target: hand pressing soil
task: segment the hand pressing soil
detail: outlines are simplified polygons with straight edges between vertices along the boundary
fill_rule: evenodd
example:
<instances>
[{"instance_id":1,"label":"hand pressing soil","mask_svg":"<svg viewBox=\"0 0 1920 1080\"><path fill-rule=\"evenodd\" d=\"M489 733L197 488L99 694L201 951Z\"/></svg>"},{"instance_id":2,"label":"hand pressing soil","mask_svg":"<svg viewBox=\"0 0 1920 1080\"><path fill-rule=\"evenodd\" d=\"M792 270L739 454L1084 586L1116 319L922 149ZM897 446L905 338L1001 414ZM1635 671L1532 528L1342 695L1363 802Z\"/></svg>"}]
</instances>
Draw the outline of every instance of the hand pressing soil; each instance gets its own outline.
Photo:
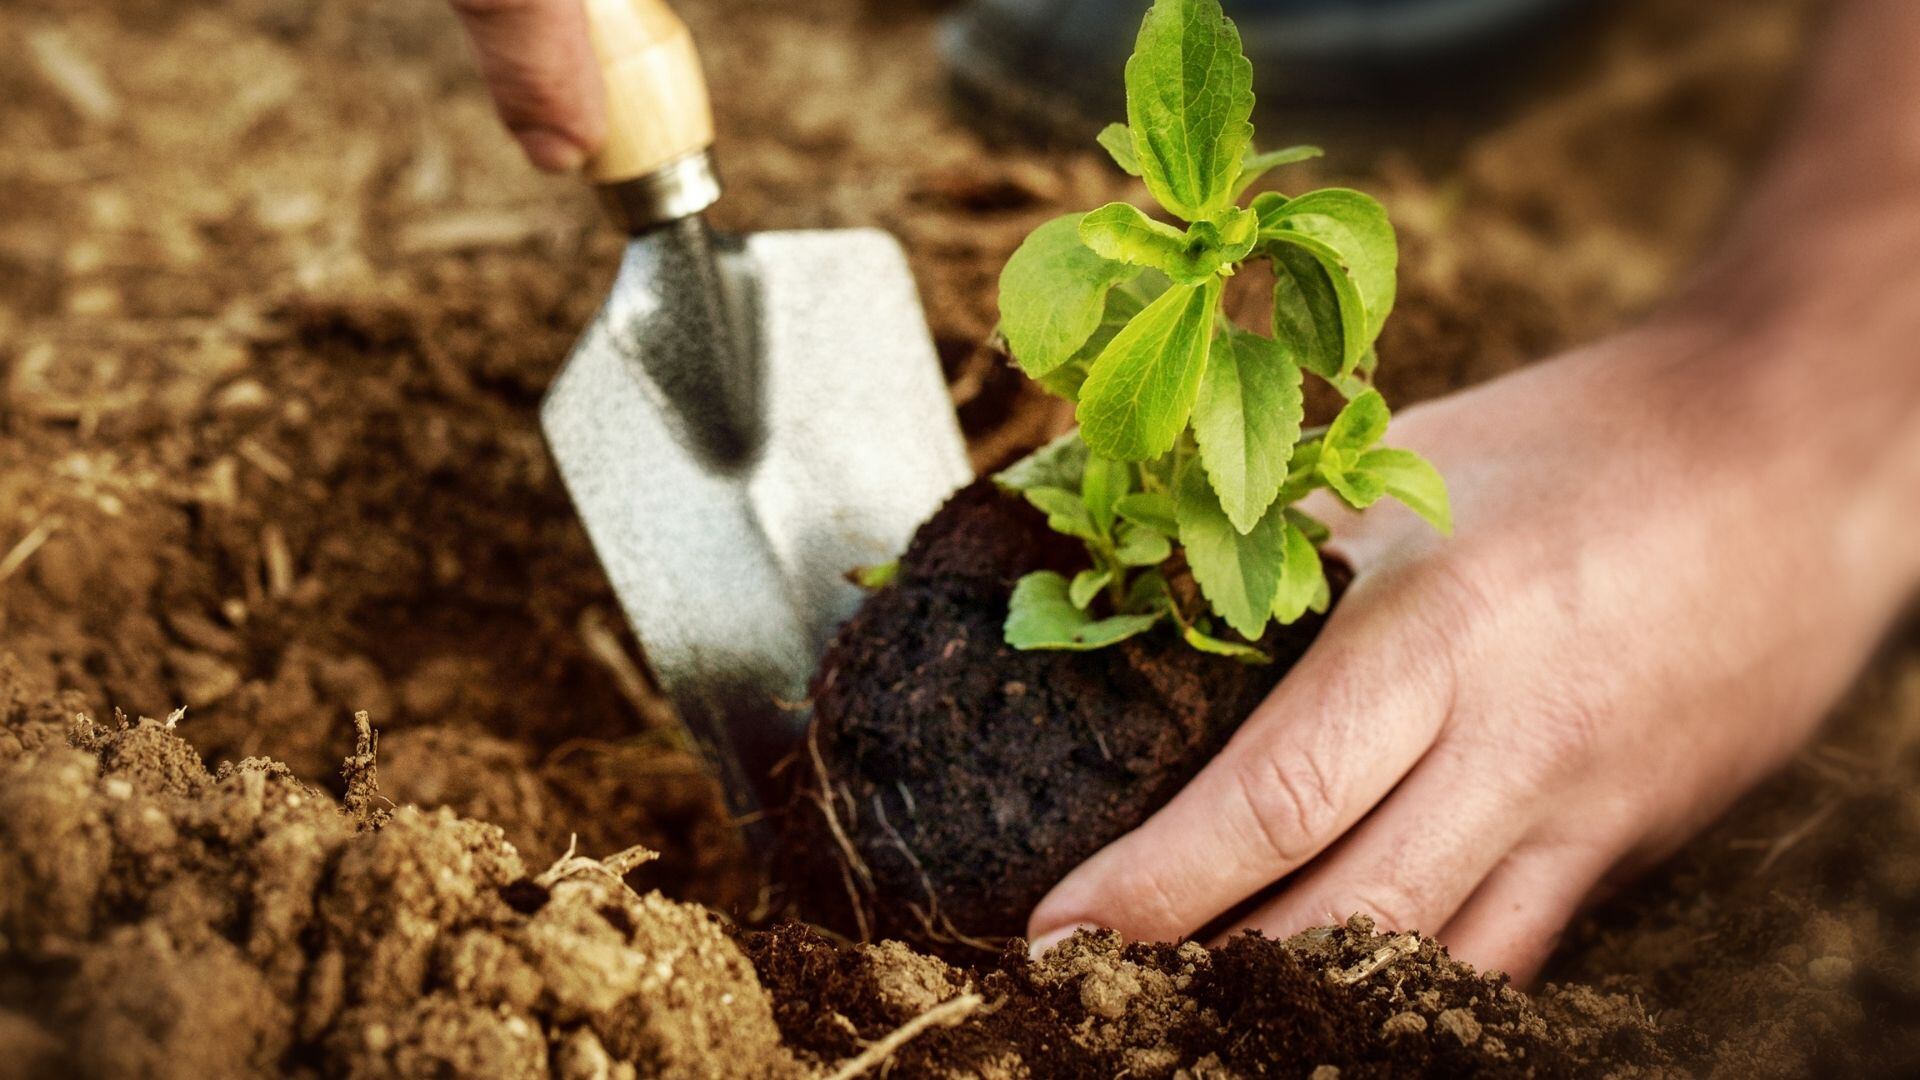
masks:
<instances>
[{"instance_id":1,"label":"hand pressing soil","mask_svg":"<svg viewBox=\"0 0 1920 1080\"><path fill-rule=\"evenodd\" d=\"M899 937L948 954L971 945L993 950L1023 929L1029 910L1062 875L1108 842L1139 824L1192 777L1310 644L1324 620L1316 615L1271 631L1261 645L1276 661L1260 667L1197 652L1162 629L1095 652L1017 651L1006 644L1001 630L1014 580L1040 568L1073 573L1086 558L1077 543L1049 530L1041 514L982 480L962 490L918 531L891 586L870 597L829 648L813 687L814 722L800 767L802 788L785 821L784 874L804 915L861 938Z\"/></svg>"}]
</instances>

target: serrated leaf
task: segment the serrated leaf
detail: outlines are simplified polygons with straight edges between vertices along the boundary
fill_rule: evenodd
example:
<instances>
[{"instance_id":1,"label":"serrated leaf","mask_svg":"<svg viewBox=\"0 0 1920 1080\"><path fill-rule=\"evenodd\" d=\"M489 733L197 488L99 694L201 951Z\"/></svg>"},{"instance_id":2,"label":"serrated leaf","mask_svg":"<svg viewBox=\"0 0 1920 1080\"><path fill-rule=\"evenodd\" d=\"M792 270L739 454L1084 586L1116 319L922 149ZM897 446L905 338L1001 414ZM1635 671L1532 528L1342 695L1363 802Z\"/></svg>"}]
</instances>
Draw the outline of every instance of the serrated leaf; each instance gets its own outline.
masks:
<instances>
[{"instance_id":1,"label":"serrated leaf","mask_svg":"<svg viewBox=\"0 0 1920 1080\"><path fill-rule=\"evenodd\" d=\"M1167 452L1187 422L1205 367L1220 287L1217 277L1201 286L1172 286L1118 333L1093 364L1080 395L1076 412L1087 447L1098 455L1124 461L1150 460Z\"/></svg>"},{"instance_id":2,"label":"serrated leaf","mask_svg":"<svg viewBox=\"0 0 1920 1080\"><path fill-rule=\"evenodd\" d=\"M1303 405L1300 370L1277 343L1261 335L1235 329L1215 341L1190 420L1203 464L1215 493L1235 528L1244 533L1252 530L1276 498L1286 478L1293 445L1299 436Z\"/></svg>"},{"instance_id":3,"label":"serrated leaf","mask_svg":"<svg viewBox=\"0 0 1920 1080\"><path fill-rule=\"evenodd\" d=\"M1248 255L1258 238L1258 216L1251 211L1232 207L1214 220L1195 221L1186 231L1153 219L1133 205L1116 201L1086 215L1080 227L1081 240L1101 257L1163 271L1175 284L1198 285Z\"/></svg>"},{"instance_id":4,"label":"serrated leaf","mask_svg":"<svg viewBox=\"0 0 1920 1080\"><path fill-rule=\"evenodd\" d=\"M1125 464L1098 457L1090 457L1086 463L1081 489L1082 501L1103 535L1111 530L1114 522L1114 504L1130 492L1132 475L1130 467Z\"/></svg>"},{"instance_id":5,"label":"serrated leaf","mask_svg":"<svg viewBox=\"0 0 1920 1080\"><path fill-rule=\"evenodd\" d=\"M1163 273L1147 269L1131 280L1117 284L1109 293L1100 325L1068 362L1036 380L1049 393L1076 402L1092 363L1118 333L1141 311L1168 288L1170 283Z\"/></svg>"},{"instance_id":6,"label":"serrated leaf","mask_svg":"<svg viewBox=\"0 0 1920 1080\"><path fill-rule=\"evenodd\" d=\"M1076 574L1069 585L1069 599L1074 607L1085 610L1098 595L1112 580L1114 573L1110 570L1100 570L1086 569Z\"/></svg>"},{"instance_id":7,"label":"serrated leaf","mask_svg":"<svg viewBox=\"0 0 1920 1080\"><path fill-rule=\"evenodd\" d=\"M1126 124L1116 122L1108 124L1097 136L1098 143L1107 150L1117 166L1130 175L1137 177L1141 176L1141 167L1135 155L1131 133Z\"/></svg>"},{"instance_id":8,"label":"serrated leaf","mask_svg":"<svg viewBox=\"0 0 1920 1080\"><path fill-rule=\"evenodd\" d=\"M1355 468L1357 454L1328 445L1322 447L1316 470L1319 475L1342 500L1355 509L1366 509L1385 494L1384 485L1379 479Z\"/></svg>"},{"instance_id":9,"label":"serrated leaf","mask_svg":"<svg viewBox=\"0 0 1920 1080\"><path fill-rule=\"evenodd\" d=\"M1281 509L1275 506L1244 535L1232 524L1207 481L1197 470L1190 470L1180 490L1177 505L1181 542L1193 575L1214 613L1248 640L1259 640L1271 612L1280 579L1285 522Z\"/></svg>"},{"instance_id":10,"label":"serrated leaf","mask_svg":"<svg viewBox=\"0 0 1920 1080\"><path fill-rule=\"evenodd\" d=\"M1301 367L1327 379L1339 378L1345 362L1344 329L1340 296L1324 265L1312 254L1291 244L1273 244L1268 251L1275 280L1272 314L1273 335L1297 360ZM1358 294L1349 288L1357 303ZM1356 314L1356 327L1362 322Z\"/></svg>"},{"instance_id":11,"label":"serrated leaf","mask_svg":"<svg viewBox=\"0 0 1920 1080\"><path fill-rule=\"evenodd\" d=\"M1036 487L1023 493L1028 502L1047 515L1049 528L1058 533L1088 540L1098 540L1104 537L1079 494L1064 489L1049 487Z\"/></svg>"},{"instance_id":12,"label":"serrated leaf","mask_svg":"<svg viewBox=\"0 0 1920 1080\"><path fill-rule=\"evenodd\" d=\"M1113 202L1084 215L1079 228L1080 240L1090 249L1104 258L1170 272L1180 263L1189 238L1182 229L1153 219L1138 208L1125 202Z\"/></svg>"},{"instance_id":13,"label":"serrated leaf","mask_svg":"<svg viewBox=\"0 0 1920 1080\"><path fill-rule=\"evenodd\" d=\"M1183 639L1192 647L1202 652L1229 657L1245 663L1257 665L1270 662L1271 658L1264 652L1254 646L1239 642L1234 642L1214 637L1201 631L1196 627L1188 626L1182 632Z\"/></svg>"},{"instance_id":14,"label":"serrated leaf","mask_svg":"<svg viewBox=\"0 0 1920 1080\"><path fill-rule=\"evenodd\" d=\"M1177 537L1178 531L1175 502L1171 496L1161 492L1141 492L1128 495L1115 504L1120 517L1129 522L1157 532L1168 537Z\"/></svg>"},{"instance_id":15,"label":"serrated leaf","mask_svg":"<svg viewBox=\"0 0 1920 1080\"><path fill-rule=\"evenodd\" d=\"M1222 12L1218 0L1158 0L1145 17L1125 73L1128 121L1135 157L1150 191L1163 207L1187 221L1201 220L1228 204L1252 135L1250 116L1253 104L1251 65L1242 53L1238 32Z\"/></svg>"},{"instance_id":16,"label":"serrated leaf","mask_svg":"<svg viewBox=\"0 0 1920 1080\"><path fill-rule=\"evenodd\" d=\"M1374 446L1385 434L1390 422L1390 413L1383 397L1378 391L1370 389L1346 403L1329 426L1323 441L1325 446L1351 454L1356 454Z\"/></svg>"},{"instance_id":17,"label":"serrated leaf","mask_svg":"<svg viewBox=\"0 0 1920 1080\"><path fill-rule=\"evenodd\" d=\"M1452 521L1448 491L1443 477L1431 463L1412 451L1392 448L1374 448L1361 453L1355 466L1360 471L1378 480L1386 493L1408 506L1443 535L1452 534Z\"/></svg>"},{"instance_id":18,"label":"serrated leaf","mask_svg":"<svg viewBox=\"0 0 1920 1080\"><path fill-rule=\"evenodd\" d=\"M1291 200L1270 193L1257 196L1252 204L1261 221L1261 238L1269 244L1295 246L1314 256L1327 272L1340 300L1343 335L1343 362L1339 375L1346 375L1362 362L1393 306L1396 292L1397 242L1383 207L1369 196L1349 189L1324 189Z\"/></svg>"},{"instance_id":19,"label":"serrated leaf","mask_svg":"<svg viewBox=\"0 0 1920 1080\"><path fill-rule=\"evenodd\" d=\"M1234 196L1236 200L1267 172L1274 168L1322 156L1323 152L1319 147L1301 145L1267 152L1255 152L1250 146L1243 160L1242 167L1234 189Z\"/></svg>"},{"instance_id":20,"label":"serrated leaf","mask_svg":"<svg viewBox=\"0 0 1920 1080\"><path fill-rule=\"evenodd\" d=\"M1313 541L1289 513L1286 517L1281 577L1272 606L1272 615L1283 625L1294 623L1309 610L1324 610L1327 586L1322 559Z\"/></svg>"},{"instance_id":21,"label":"serrated leaf","mask_svg":"<svg viewBox=\"0 0 1920 1080\"><path fill-rule=\"evenodd\" d=\"M1050 487L1074 491L1081 488L1088 452L1077 430L1057 437L992 477L1000 490L1018 493L1042 487Z\"/></svg>"},{"instance_id":22,"label":"serrated leaf","mask_svg":"<svg viewBox=\"0 0 1920 1080\"><path fill-rule=\"evenodd\" d=\"M1166 561L1171 555L1171 542L1167 536L1153 529L1127 522L1120 527L1116 556L1121 565L1132 567L1155 566Z\"/></svg>"},{"instance_id":23,"label":"serrated leaf","mask_svg":"<svg viewBox=\"0 0 1920 1080\"><path fill-rule=\"evenodd\" d=\"M1082 214L1059 217L1040 226L1019 246L1002 271L999 281L1000 326L1016 362L1030 377L1041 378L1066 363L1095 332L1105 312L1108 293L1118 283L1129 280L1140 272L1138 267L1101 257L1080 241L1079 228Z\"/></svg>"},{"instance_id":24,"label":"serrated leaf","mask_svg":"<svg viewBox=\"0 0 1920 1080\"><path fill-rule=\"evenodd\" d=\"M1016 584L1003 630L1005 640L1015 648L1024 650L1047 649L1086 651L1107 646L1147 630L1161 618L1160 613L1117 615L1096 621L1071 602L1068 580L1056 572L1042 571L1025 575Z\"/></svg>"}]
</instances>

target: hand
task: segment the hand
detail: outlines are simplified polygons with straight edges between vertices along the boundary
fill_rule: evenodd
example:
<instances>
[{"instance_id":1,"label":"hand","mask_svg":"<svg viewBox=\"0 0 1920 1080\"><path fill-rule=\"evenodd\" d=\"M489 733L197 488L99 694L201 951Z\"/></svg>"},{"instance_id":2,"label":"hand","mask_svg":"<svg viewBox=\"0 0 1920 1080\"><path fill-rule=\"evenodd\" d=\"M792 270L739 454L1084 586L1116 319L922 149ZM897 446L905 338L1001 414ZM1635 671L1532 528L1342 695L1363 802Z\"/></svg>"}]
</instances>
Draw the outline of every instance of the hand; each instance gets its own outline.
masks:
<instances>
[{"instance_id":1,"label":"hand","mask_svg":"<svg viewBox=\"0 0 1920 1080\"><path fill-rule=\"evenodd\" d=\"M1743 345L1720 330L1665 326L1563 357L1404 414L1388 439L1429 456L1451 483L1458 532L1443 540L1404 510L1382 504L1362 517L1319 506L1357 577L1310 652L1189 786L1138 830L1112 843L1063 880L1031 914L1036 951L1080 924L1110 925L1132 938L1166 940L1188 935L1272 884L1237 924L1280 937L1364 911L1385 927L1434 933L1463 960L1530 979L1575 911L1604 884L1665 854L1794 752L1856 672L1911 583L1913 570L1877 553L1912 549L1884 518L1900 492L1836 470L1855 446L1830 454L1818 430L1850 422L1755 373L1796 367L1791 333Z\"/></svg>"},{"instance_id":2,"label":"hand","mask_svg":"<svg viewBox=\"0 0 1920 1080\"><path fill-rule=\"evenodd\" d=\"M450 0L472 43L480 69L503 121L534 165L549 172L571 171L580 167L605 139L605 91L591 45L582 0Z\"/></svg>"}]
</instances>

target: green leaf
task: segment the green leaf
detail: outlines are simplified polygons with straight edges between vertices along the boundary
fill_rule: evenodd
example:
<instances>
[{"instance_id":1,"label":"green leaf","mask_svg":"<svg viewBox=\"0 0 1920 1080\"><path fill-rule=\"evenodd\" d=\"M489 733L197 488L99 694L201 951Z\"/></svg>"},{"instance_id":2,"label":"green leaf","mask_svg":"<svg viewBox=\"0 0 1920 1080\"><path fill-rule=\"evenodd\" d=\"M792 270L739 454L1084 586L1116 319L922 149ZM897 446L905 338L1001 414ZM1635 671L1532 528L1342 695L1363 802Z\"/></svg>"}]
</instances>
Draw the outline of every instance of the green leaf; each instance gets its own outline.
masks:
<instances>
[{"instance_id":1,"label":"green leaf","mask_svg":"<svg viewBox=\"0 0 1920 1080\"><path fill-rule=\"evenodd\" d=\"M1357 191L1336 188L1317 191L1290 200L1265 193L1254 200L1253 208L1260 218L1262 239L1298 247L1312 254L1328 272L1341 299L1345 333L1343 374L1357 365L1378 334L1393 305L1396 296L1397 240L1383 207L1373 198ZM1348 310L1356 302L1359 310Z\"/></svg>"},{"instance_id":2,"label":"green leaf","mask_svg":"<svg viewBox=\"0 0 1920 1080\"><path fill-rule=\"evenodd\" d=\"M1324 610L1324 597L1328 589L1321 557L1313 541L1290 512L1286 517L1281 578L1272 605L1272 615L1283 625L1294 623L1309 610Z\"/></svg>"},{"instance_id":3,"label":"green leaf","mask_svg":"<svg viewBox=\"0 0 1920 1080\"><path fill-rule=\"evenodd\" d=\"M1204 477L1190 469L1177 501L1181 540L1192 572L1213 611L1246 639L1258 641L1269 617L1280 581L1285 515L1277 506L1262 517L1251 531L1242 534L1230 520Z\"/></svg>"},{"instance_id":4,"label":"green leaf","mask_svg":"<svg viewBox=\"0 0 1920 1080\"><path fill-rule=\"evenodd\" d=\"M1201 286L1172 286L1117 334L1093 364L1081 393L1076 413L1088 448L1101 456L1128 461L1150 460L1167 452L1187 422L1205 366L1221 286L1217 278Z\"/></svg>"},{"instance_id":5,"label":"green leaf","mask_svg":"<svg viewBox=\"0 0 1920 1080\"><path fill-rule=\"evenodd\" d=\"M1267 250L1275 279L1272 319L1273 337L1290 351L1301 367L1329 380L1339 377L1345 364L1345 332L1340 295L1326 268L1310 253L1293 245L1275 244ZM1359 329L1363 321L1356 315L1355 327ZM1349 281L1348 290L1358 302Z\"/></svg>"},{"instance_id":6,"label":"green leaf","mask_svg":"<svg viewBox=\"0 0 1920 1080\"><path fill-rule=\"evenodd\" d=\"M1323 152L1319 147L1301 145L1272 151L1256 152L1249 146L1234 188L1234 196L1236 200L1267 172L1274 168L1322 156Z\"/></svg>"},{"instance_id":7,"label":"green leaf","mask_svg":"<svg viewBox=\"0 0 1920 1080\"><path fill-rule=\"evenodd\" d=\"M1036 487L1022 493L1029 502L1048 516L1048 525L1053 531L1087 540L1101 540L1105 537L1080 495L1064 489L1048 487Z\"/></svg>"},{"instance_id":8,"label":"green leaf","mask_svg":"<svg viewBox=\"0 0 1920 1080\"><path fill-rule=\"evenodd\" d=\"M1258 216L1251 211L1232 207L1217 219L1194 222L1186 231L1153 219L1131 204L1116 201L1090 213L1082 221L1079 235L1088 248L1105 258L1160 270L1176 284L1192 285L1201 283L1247 256L1258 239Z\"/></svg>"},{"instance_id":9,"label":"green leaf","mask_svg":"<svg viewBox=\"0 0 1920 1080\"><path fill-rule=\"evenodd\" d=\"M1289 522L1306 536L1316 546L1324 543L1331 537L1331 531L1326 525L1317 519L1291 506L1286 511Z\"/></svg>"},{"instance_id":10,"label":"green leaf","mask_svg":"<svg viewBox=\"0 0 1920 1080\"><path fill-rule=\"evenodd\" d=\"M1346 503L1356 509L1366 509L1385 494L1384 484L1378 478L1355 468L1356 454L1331 446L1323 446L1316 471L1332 490Z\"/></svg>"},{"instance_id":11,"label":"green leaf","mask_svg":"<svg viewBox=\"0 0 1920 1080\"><path fill-rule=\"evenodd\" d=\"M1149 570L1137 575L1129 587L1124 609L1130 613L1158 615L1172 613L1173 603L1170 590L1163 574L1157 570Z\"/></svg>"},{"instance_id":12,"label":"green leaf","mask_svg":"<svg viewBox=\"0 0 1920 1080\"><path fill-rule=\"evenodd\" d=\"M1098 143L1106 149L1118 167L1128 174L1136 177L1141 176L1142 171L1134 152L1132 136L1126 123L1109 123L1097 136Z\"/></svg>"},{"instance_id":13,"label":"green leaf","mask_svg":"<svg viewBox=\"0 0 1920 1080\"><path fill-rule=\"evenodd\" d=\"M1044 571L1025 575L1017 583L1011 598L1003 632L1006 641L1015 648L1023 650L1048 649L1083 651L1104 647L1147 630L1161 618L1160 613L1120 615L1095 620L1071 602L1068 580L1056 572Z\"/></svg>"},{"instance_id":14,"label":"green leaf","mask_svg":"<svg viewBox=\"0 0 1920 1080\"><path fill-rule=\"evenodd\" d=\"M1000 325L1016 362L1030 377L1041 378L1067 362L1098 328L1104 314L1109 290L1139 273L1138 267L1100 257L1080 241L1079 226L1083 215L1067 215L1045 223L1028 236L1003 268L999 282Z\"/></svg>"},{"instance_id":15,"label":"green leaf","mask_svg":"<svg viewBox=\"0 0 1920 1080\"><path fill-rule=\"evenodd\" d=\"M1158 271L1146 270L1130 281L1119 283L1109 292L1101 322L1092 335L1068 362L1035 380L1047 391L1070 401L1076 401L1092 363L1118 333L1153 300L1158 298L1170 285L1168 278Z\"/></svg>"},{"instance_id":16,"label":"green leaf","mask_svg":"<svg viewBox=\"0 0 1920 1080\"><path fill-rule=\"evenodd\" d=\"M1003 491L1018 493L1042 487L1062 488L1071 491L1080 490L1088 456L1087 448L1076 430L1054 439L995 475L993 481Z\"/></svg>"},{"instance_id":17,"label":"green leaf","mask_svg":"<svg viewBox=\"0 0 1920 1080\"><path fill-rule=\"evenodd\" d=\"M1390 422L1390 413L1383 397L1378 391L1370 389L1347 403L1329 427L1323 441L1325 446L1351 454L1357 454L1375 445L1385 434Z\"/></svg>"},{"instance_id":18,"label":"green leaf","mask_svg":"<svg viewBox=\"0 0 1920 1080\"><path fill-rule=\"evenodd\" d=\"M1076 574L1069 585L1069 599L1074 607L1085 610L1104 588L1112 581L1114 571L1086 569Z\"/></svg>"},{"instance_id":19,"label":"green leaf","mask_svg":"<svg viewBox=\"0 0 1920 1080\"><path fill-rule=\"evenodd\" d=\"M1182 630L1183 639L1192 647L1202 652L1229 657L1250 664L1266 664L1272 659L1264 652L1248 644L1220 639L1201 632L1198 628L1189 626Z\"/></svg>"},{"instance_id":20,"label":"green leaf","mask_svg":"<svg viewBox=\"0 0 1920 1080\"><path fill-rule=\"evenodd\" d=\"M1412 451L1392 448L1374 448L1361 453L1354 467L1378 480L1386 492L1413 510L1443 535L1452 535L1452 521L1448 491L1443 477L1433 465Z\"/></svg>"},{"instance_id":21,"label":"green leaf","mask_svg":"<svg viewBox=\"0 0 1920 1080\"><path fill-rule=\"evenodd\" d=\"M1143 22L1125 73L1128 119L1135 157L1150 191L1164 208L1189 222L1207 217L1230 203L1253 131L1249 120L1253 104L1251 66L1242 53L1238 32L1224 15L1217 0L1157 0Z\"/></svg>"},{"instance_id":22,"label":"green leaf","mask_svg":"<svg viewBox=\"0 0 1920 1080\"><path fill-rule=\"evenodd\" d=\"M1301 371L1277 342L1257 334L1235 329L1216 340L1200 385L1191 421L1202 461L1218 499L1237 530L1250 532L1276 498L1288 474L1288 462L1299 434L1303 408Z\"/></svg>"},{"instance_id":23,"label":"green leaf","mask_svg":"<svg viewBox=\"0 0 1920 1080\"><path fill-rule=\"evenodd\" d=\"M1122 525L1119 532L1119 542L1116 549L1116 557L1123 566L1136 567L1158 565L1171 557L1171 543L1167 536L1153 529L1128 522Z\"/></svg>"},{"instance_id":24,"label":"green leaf","mask_svg":"<svg viewBox=\"0 0 1920 1080\"><path fill-rule=\"evenodd\" d=\"M1180 263L1188 242L1188 236L1182 229L1153 219L1133 205L1123 202L1113 202L1084 215L1079 228L1080 239L1089 249L1104 258L1170 272Z\"/></svg>"},{"instance_id":25,"label":"green leaf","mask_svg":"<svg viewBox=\"0 0 1920 1080\"><path fill-rule=\"evenodd\" d=\"M1115 504L1117 512L1124 520L1170 537L1177 537L1178 531L1175 503L1173 497L1161 492L1141 492L1128 495Z\"/></svg>"},{"instance_id":26,"label":"green leaf","mask_svg":"<svg viewBox=\"0 0 1920 1080\"><path fill-rule=\"evenodd\" d=\"M1111 531L1114 523L1114 504L1122 497L1129 493L1131 488L1132 470L1125 464L1098 457L1090 457L1086 464L1081 489L1082 501L1103 535Z\"/></svg>"}]
</instances>

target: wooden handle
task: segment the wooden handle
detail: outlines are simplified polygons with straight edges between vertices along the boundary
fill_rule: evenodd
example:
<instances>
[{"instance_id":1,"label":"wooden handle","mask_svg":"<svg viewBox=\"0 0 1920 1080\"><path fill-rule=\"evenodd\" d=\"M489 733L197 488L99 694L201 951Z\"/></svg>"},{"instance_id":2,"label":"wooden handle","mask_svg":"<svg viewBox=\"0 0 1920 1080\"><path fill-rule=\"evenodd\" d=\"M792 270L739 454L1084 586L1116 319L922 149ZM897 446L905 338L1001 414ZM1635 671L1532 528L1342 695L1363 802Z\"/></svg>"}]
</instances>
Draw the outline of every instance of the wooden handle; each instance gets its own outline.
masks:
<instances>
[{"instance_id":1,"label":"wooden handle","mask_svg":"<svg viewBox=\"0 0 1920 1080\"><path fill-rule=\"evenodd\" d=\"M663 0L584 0L592 41L607 90L607 143L586 166L586 174L598 184L614 184L646 176L675 160L710 147L713 140L713 123L707 89L695 46L687 27Z\"/></svg>"}]
</instances>

